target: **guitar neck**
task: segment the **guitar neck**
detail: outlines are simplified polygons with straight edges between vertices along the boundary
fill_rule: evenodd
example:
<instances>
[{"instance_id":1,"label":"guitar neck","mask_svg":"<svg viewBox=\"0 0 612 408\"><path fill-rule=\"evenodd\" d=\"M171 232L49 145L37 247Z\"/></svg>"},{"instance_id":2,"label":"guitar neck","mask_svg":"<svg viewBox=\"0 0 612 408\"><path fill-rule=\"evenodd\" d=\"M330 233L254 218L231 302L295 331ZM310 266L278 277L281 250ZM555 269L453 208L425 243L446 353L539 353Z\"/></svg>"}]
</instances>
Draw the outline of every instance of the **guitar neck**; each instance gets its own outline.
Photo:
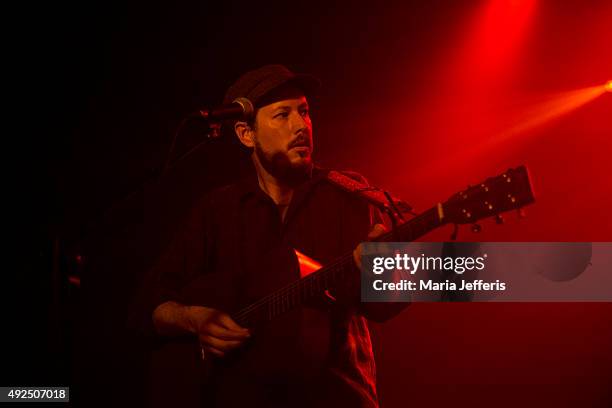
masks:
<instances>
[{"instance_id":1,"label":"guitar neck","mask_svg":"<svg viewBox=\"0 0 612 408\"><path fill-rule=\"evenodd\" d=\"M349 275L355 273L355 267L352 252L339 258L334 262L305 277L285 286L243 309L234 315L234 319L242 326L251 327L259 323L273 320L278 316L298 307L319 296L325 291L344 281ZM381 242L390 242L395 241L408 242L413 241L445 223L441 205L439 204L408 221L399 225L390 232L379 237L374 241Z\"/></svg>"}]
</instances>

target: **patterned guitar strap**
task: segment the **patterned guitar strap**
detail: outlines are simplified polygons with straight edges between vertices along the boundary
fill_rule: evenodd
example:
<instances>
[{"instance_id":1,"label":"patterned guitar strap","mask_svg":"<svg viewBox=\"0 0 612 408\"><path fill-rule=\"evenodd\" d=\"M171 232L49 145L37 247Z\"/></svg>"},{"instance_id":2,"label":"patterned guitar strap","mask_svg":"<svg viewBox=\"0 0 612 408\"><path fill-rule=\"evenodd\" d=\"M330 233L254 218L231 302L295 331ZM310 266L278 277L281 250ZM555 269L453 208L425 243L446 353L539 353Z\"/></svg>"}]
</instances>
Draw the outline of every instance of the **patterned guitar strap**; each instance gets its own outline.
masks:
<instances>
[{"instance_id":1,"label":"patterned guitar strap","mask_svg":"<svg viewBox=\"0 0 612 408\"><path fill-rule=\"evenodd\" d=\"M332 170L327 173L326 179L333 185L351 194L355 195L376 207L383 213L393 215L392 220L404 220L402 213L412 212L412 207L403 201L392 196L388 193L376 187L370 186L365 178L358 173L349 171L338 171ZM323 266L320 263L295 249L294 250L299 264L300 274L302 278L314 272ZM376 217L371 211L371 221L383 222L379 213ZM330 299L335 300L327 290L326 294Z\"/></svg>"},{"instance_id":2,"label":"patterned guitar strap","mask_svg":"<svg viewBox=\"0 0 612 408\"><path fill-rule=\"evenodd\" d=\"M382 212L393 216L401 220L404 220L403 214L411 212L412 208L409 204L393 196L388 192L374 186L369 185L366 179L358 173L349 171L342 171L330 170L327 175L327 180L341 189L357 196L378 208Z\"/></svg>"}]
</instances>

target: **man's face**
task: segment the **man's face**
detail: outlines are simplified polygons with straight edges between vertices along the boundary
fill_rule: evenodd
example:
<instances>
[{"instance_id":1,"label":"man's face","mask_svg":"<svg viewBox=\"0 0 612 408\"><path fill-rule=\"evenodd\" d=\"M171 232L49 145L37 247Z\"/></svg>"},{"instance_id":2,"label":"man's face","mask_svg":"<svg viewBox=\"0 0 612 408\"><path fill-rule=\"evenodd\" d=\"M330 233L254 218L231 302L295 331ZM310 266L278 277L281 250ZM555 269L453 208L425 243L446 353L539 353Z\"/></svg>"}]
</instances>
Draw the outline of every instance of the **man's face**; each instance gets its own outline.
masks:
<instances>
[{"instance_id":1,"label":"man's face","mask_svg":"<svg viewBox=\"0 0 612 408\"><path fill-rule=\"evenodd\" d=\"M301 91L292 89L285 95L274 102L259 108L256 118L256 124L254 132L255 154L264 168L272 175L281 178L297 176L310 170L312 166L311 154L313 149L312 132L312 127L307 100Z\"/></svg>"}]
</instances>

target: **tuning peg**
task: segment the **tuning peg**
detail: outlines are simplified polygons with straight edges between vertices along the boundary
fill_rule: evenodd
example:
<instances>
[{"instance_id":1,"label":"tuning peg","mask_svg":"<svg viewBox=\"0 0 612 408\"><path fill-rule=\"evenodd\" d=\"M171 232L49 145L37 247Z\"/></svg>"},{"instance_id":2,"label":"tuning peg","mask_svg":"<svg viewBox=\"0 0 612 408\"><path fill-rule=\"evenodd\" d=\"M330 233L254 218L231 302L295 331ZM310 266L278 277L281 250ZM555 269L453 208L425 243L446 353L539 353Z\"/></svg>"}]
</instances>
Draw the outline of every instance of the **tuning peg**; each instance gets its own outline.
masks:
<instances>
[{"instance_id":1,"label":"tuning peg","mask_svg":"<svg viewBox=\"0 0 612 408\"><path fill-rule=\"evenodd\" d=\"M502 215L501 214L497 214L495 217L495 220L496 224L501 225L499 224L504 224L504 219Z\"/></svg>"},{"instance_id":2,"label":"tuning peg","mask_svg":"<svg viewBox=\"0 0 612 408\"><path fill-rule=\"evenodd\" d=\"M482 229L482 228L478 223L474 223L473 225L472 223L471 229L473 233L479 233Z\"/></svg>"}]
</instances>

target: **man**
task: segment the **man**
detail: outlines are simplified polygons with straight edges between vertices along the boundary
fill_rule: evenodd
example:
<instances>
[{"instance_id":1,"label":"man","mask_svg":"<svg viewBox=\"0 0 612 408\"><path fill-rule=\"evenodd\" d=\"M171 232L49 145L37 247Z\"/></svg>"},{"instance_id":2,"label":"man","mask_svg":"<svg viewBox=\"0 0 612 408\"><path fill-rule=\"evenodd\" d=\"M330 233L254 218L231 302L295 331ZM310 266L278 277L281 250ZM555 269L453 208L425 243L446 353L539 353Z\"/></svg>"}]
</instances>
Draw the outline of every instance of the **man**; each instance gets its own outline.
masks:
<instances>
[{"instance_id":1,"label":"man","mask_svg":"<svg viewBox=\"0 0 612 408\"><path fill-rule=\"evenodd\" d=\"M398 313L403 305L360 304L359 299L359 242L382 233L383 225L372 225L371 209L363 200L342 190L326 179L327 171L314 167L311 156L313 150L312 125L307 98L318 85L318 79L308 75L296 75L281 65L269 65L245 74L226 92L225 103L246 96L257 109L252 119L234 122L233 129L240 142L251 151L253 174L243 180L210 193L197 205L184 230L157 265L149 302L153 332L158 339L169 340L186 336L198 340L204 359L216 366L207 381L206 395L208 406L316 406L377 407L374 360L365 317L381 322ZM240 326L230 315L283 286L301 278L295 249L325 265L352 250L355 262L354 277L324 293L310 304L295 309L256 329Z\"/></svg>"}]
</instances>

